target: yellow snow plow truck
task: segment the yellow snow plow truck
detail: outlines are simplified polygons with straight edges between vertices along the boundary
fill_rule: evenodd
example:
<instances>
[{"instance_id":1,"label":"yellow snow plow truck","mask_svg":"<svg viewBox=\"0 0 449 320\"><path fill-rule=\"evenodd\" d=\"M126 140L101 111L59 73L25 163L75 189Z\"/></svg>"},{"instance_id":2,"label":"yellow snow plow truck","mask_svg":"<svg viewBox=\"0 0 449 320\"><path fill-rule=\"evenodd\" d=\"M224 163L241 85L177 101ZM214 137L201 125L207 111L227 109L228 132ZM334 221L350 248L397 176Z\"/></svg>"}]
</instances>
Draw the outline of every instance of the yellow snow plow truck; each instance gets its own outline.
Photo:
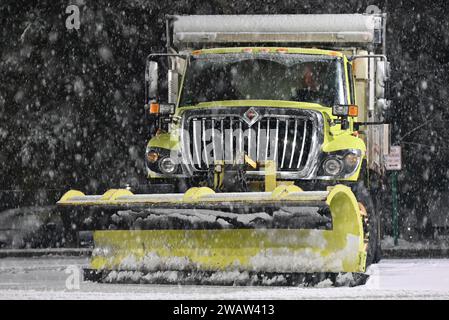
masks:
<instances>
[{"instance_id":1,"label":"yellow snow plow truck","mask_svg":"<svg viewBox=\"0 0 449 320\"><path fill-rule=\"evenodd\" d=\"M167 52L149 54L145 70L146 112L151 133L145 152L145 160L149 183L147 192L137 192L131 188L107 190L103 195L85 195L80 191L70 190L57 202L72 233L88 230L93 231L94 248L89 269L85 273L90 279L107 282L291 285L309 285L329 279L335 285L355 285L366 280L366 267L380 259L379 219L374 200L376 184L384 174L383 156L389 152L389 128L382 117L390 102L385 97L389 68L385 53L385 14L326 14L322 15L218 15L170 16L167 20Z\"/></svg>"}]
</instances>

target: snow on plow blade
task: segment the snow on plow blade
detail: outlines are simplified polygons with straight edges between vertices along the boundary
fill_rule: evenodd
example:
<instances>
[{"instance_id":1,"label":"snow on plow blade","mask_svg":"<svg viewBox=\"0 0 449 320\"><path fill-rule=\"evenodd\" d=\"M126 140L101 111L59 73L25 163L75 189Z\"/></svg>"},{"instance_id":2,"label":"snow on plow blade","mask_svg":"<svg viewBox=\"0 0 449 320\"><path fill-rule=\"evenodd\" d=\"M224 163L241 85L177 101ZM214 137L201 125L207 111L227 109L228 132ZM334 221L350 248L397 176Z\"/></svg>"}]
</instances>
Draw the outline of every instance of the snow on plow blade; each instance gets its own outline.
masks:
<instances>
[{"instance_id":1,"label":"snow on plow blade","mask_svg":"<svg viewBox=\"0 0 449 320\"><path fill-rule=\"evenodd\" d=\"M94 235L95 247L91 259L90 274L100 275L102 281L149 282L165 282L169 283L188 282L186 275L201 277L213 272L219 283L228 277L253 279L259 275L284 275L284 279L297 274L332 273L361 273L365 271L366 255L364 245L362 219L357 201L350 188L339 184L327 191L303 191L295 186L279 186L273 192L217 193L208 188L192 188L184 194L150 195L134 195L128 190L110 190L102 196L86 196L77 191L70 191L61 198L57 205L72 207L107 207L122 211L132 209L176 209L176 216L188 215L189 210L237 210L249 207L261 211L285 210L283 214L264 214L271 223L253 224L241 224L220 228L213 226L191 227L184 229L178 225L155 223L148 228L113 230L95 230ZM329 211L333 222L330 230L300 228L292 222L299 214L310 211ZM213 218L222 218L249 217L251 213L227 214L222 212ZM263 218L263 214L258 214L258 219Z\"/></svg>"}]
</instances>

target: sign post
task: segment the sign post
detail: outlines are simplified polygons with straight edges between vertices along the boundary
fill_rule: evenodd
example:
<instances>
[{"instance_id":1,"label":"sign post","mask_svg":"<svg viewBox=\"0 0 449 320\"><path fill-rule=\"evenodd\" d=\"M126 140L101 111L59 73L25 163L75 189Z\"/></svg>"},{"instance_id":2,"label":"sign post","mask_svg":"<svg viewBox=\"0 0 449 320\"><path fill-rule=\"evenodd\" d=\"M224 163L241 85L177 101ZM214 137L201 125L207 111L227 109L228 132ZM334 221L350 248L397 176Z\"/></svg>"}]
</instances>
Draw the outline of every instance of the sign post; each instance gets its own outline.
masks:
<instances>
[{"instance_id":1,"label":"sign post","mask_svg":"<svg viewBox=\"0 0 449 320\"><path fill-rule=\"evenodd\" d=\"M385 158L385 166L387 171L392 171L390 176L391 180L392 200L392 220L393 228L394 246L398 245L399 230L398 221L398 204L397 185L397 181L398 171L402 169L402 163L401 146L390 146L390 152Z\"/></svg>"}]
</instances>

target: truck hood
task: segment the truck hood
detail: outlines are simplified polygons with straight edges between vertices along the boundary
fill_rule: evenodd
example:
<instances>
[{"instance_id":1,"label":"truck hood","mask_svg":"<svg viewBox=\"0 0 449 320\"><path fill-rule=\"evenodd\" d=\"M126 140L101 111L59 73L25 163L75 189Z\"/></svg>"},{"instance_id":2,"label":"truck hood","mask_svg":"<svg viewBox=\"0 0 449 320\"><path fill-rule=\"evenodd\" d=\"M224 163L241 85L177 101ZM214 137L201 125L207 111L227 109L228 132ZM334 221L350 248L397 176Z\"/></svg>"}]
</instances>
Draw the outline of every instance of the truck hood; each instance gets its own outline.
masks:
<instances>
[{"instance_id":1,"label":"truck hood","mask_svg":"<svg viewBox=\"0 0 449 320\"><path fill-rule=\"evenodd\" d=\"M191 106L185 106L177 108L176 115L181 116L184 111L189 110L208 109L228 107L273 107L299 109L315 110L324 113L328 114L330 117L332 114L332 110L330 107L326 107L316 103L300 102L289 101L275 100L230 100L226 101L220 101L204 102Z\"/></svg>"}]
</instances>

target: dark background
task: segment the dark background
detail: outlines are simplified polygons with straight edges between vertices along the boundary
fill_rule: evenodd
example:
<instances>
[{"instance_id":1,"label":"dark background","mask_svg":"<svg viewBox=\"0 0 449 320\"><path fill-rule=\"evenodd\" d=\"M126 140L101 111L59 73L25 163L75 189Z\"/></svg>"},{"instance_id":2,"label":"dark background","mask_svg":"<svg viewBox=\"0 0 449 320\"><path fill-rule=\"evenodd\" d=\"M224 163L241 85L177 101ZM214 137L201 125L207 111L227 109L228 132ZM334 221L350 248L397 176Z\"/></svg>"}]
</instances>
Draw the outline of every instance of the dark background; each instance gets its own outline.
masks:
<instances>
[{"instance_id":1,"label":"dark background","mask_svg":"<svg viewBox=\"0 0 449 320\"><path fill-rule=\"evenodd\" d=\"M389 115L393 125L393 142L400 142L403 148L404 169L399 175L400 224L403 235L415 232L419 238L430 238L434 236L428 208L447 196L449 175L448 157L449 146L446 142L448 118L447 112L449 57L449 4L445 1L296 1L283 0L247 1L174 1L170 0L160 1L131 0L126 2L84 0L60 1L51 0L35 1L2 1L0 6L0 210L22 206L53 204L66 189L75 188L91 193L102 193L108 188L136 181L145 174L143 160L147 131L143 117L144 79L144 61L149 52L163 52L165 43L165 14L277 14L310 13L363 13L369 5L376 5L388 14L387 54L392 64L391 95L393 107ZM81 30L67 30L65 9L70 3L79 5L81 13ZM384 233L392 232L388 219L384 219ZM390 208L390 201L385 201L384 208Z\"/></svg>"}]
</instances>

